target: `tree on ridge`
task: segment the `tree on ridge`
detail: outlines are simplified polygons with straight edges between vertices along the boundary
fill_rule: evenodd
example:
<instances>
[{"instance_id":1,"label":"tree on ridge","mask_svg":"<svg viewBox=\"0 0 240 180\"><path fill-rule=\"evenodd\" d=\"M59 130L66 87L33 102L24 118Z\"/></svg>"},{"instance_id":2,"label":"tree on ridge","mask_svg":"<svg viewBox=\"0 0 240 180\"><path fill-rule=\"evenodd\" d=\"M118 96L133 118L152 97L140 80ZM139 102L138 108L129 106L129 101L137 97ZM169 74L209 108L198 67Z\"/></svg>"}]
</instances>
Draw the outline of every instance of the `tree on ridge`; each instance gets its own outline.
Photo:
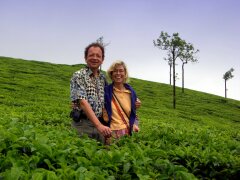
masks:
<instances>
[{"instance_id":1,"label":"tree on ridge","mask_svg":"<svg viewBox=\"0 0 240 180\"><path fill-rule=\"evenodd\" d=\"M234 70L232 67L230 70L226 72L223 76L223 78L225 82L225 98L227 98L227 82L226 84L227 80L228 80L234 77L232 73Z\"/></svg>"},{"instance_id":2,"label":"tree on ridge","mask_svg":"<svg viewBox=\"0 0 240 180\"><path fill-rule=\"evenodd\" d=\"M173 75L173 107L175 110L176 106L176 84L175 86L176 81L175 64L176 60L181 54L186 44L186 42L179 37L179 33L173 33L172 37L171 35L170 37L167 32L164 32L162 31L158 39L153 41L154 45L155 46L162 50L167 50L169 57L172 61Z\"/></svg>"},{"instance_id":3,"label":"tree on ridge","mask_svg":"<svg viewBox=\"0 0 240 180\"><path fill-rule=\"evenodd\" d=\"M180 55L180 59L182 62L182 93L184 93L184 65L188 63L189 62L197 62L198 60L194 55L198 52L199 52L198 48L196 51L194 47L191 43L187 43L184 48L182 54Z\"/></svg>"},{"instance_id":4,"label":"tree on ridge","mask_svg":"<svg viewBox=\"0 0 240 180\"><path fill-rule=\"evenodd\" d=\"M104 43L103 39L105 38L102 36L100 37L95 41L100 44L104 47L104 48L110 44L111 43ZM100 71L102 68L102 66L100 66Z\"/></svg>"},{"instance_id":5,"label":"tree on ridge","mask_svg":"<svg viewBox=\"0 0 240 180\"><path fill-rule=\"evenodd\" d=\"M188 43L184 40L179 37L179 33L173 33L173 35L171 36L166 32L161 31L160 35L157 40L153 40L154 46L157 47L162 50L166 50L167 52L168 58L165 58L165 60L167 60L170 62L172 62L173 74L173 107L175 110L176 106L176 75L175 71L176 59L181 57L184 58L193 59L193 54L189 52L192 52L193 46L192 44Z\"/></svg>"},{"instance_id":6,"label":"tree on ridge","mask_svg":"<svg viewBox=\"0 0 240 180\"><path fill-rule=\"evenodd\" d=\"M110 43L104 43L103 39L105 38L102 36L100 37L95 41L100 44L104 47L108 46Z\"/></svg>"},{"instance_id":7,"label":"tree on ridge","mask_svg":"<svg viewBox=\"0 0 240 180\"><path fill-rule=\"evenodd\" d=\"M169 72L169 81L170 85L172 85L171 82L172 76L171 71L172 73L172 66L173 64L172 59L170 54L169 53L167 58L164 58L164 60L168 61L169 69L170 67Z\"/></svg>"}]
</instances>

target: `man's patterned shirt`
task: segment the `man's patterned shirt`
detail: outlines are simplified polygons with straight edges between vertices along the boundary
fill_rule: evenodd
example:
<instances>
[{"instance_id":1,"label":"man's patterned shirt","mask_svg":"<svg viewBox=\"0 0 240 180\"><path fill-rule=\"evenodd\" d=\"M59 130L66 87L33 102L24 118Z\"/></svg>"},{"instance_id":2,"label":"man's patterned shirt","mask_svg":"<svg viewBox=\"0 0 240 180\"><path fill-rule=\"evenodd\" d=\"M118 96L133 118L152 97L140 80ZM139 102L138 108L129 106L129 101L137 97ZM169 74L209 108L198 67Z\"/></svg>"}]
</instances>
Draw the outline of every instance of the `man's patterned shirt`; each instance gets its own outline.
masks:
<instances>
[{"instance_id":1,"label":"man's patterned shirt","mask_svg":"<svg viewBox=\"0 0 240 180\"><path fill-rule=\"evenodd\" d=\"M73 74L70 84L71 101L74 101L80 99L84 99L88 101L96 115L98 117L102 116L102 111L104 104L104 88L106 80L105 75L100 72L99 76L98 77L94 77L92 72L90 68L86 67L78 71Z\"/></svg>"}]
</instances>

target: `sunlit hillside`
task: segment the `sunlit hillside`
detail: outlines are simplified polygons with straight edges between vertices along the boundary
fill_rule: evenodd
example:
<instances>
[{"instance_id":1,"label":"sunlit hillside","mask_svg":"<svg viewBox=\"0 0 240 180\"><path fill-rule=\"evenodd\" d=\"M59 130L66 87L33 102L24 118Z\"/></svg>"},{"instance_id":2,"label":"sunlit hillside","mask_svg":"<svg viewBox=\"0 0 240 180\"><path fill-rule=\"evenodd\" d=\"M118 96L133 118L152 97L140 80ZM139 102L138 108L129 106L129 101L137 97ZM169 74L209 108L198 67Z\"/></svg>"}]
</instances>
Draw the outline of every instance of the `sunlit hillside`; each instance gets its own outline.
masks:
<instances>
[{"instance_id":1,"label":"sunlit hillside","mask_svg":"<svg viewBox=\"0 0 240 180\"><path fill-rule=\"evenodd\" d=\"M134 88L142 102L142 106L138 111L141 131L131 137L125 137L110 146L106 146L86 137L80 139L71 127L71 120L69 116L70 109L69 86L70 79L73 73L83 65L63 65L3 57L0 58L0 179L121 179L240 179L240 101L238 101L187 89L184 94L177 87L177 100L176 109L172 109L172 87L166 84L158 83L132 78L130 83Z\"/></svg>"}]
</instances>

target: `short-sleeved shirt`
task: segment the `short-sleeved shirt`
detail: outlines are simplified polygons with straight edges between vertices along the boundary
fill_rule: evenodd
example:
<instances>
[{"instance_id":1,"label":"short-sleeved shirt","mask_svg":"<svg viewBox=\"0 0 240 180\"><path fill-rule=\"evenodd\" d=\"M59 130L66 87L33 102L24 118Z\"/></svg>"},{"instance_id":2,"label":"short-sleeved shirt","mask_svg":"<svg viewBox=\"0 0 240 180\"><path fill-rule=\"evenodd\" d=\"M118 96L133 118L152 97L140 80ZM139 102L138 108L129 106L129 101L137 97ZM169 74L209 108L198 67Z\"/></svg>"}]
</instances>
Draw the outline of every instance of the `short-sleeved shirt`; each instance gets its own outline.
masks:
<instances>
[{"instance_id":1,"label":"short-sleeved shirt","mask_svg":"<svg viewBox=\"0 0 240 180\"><path fill-rule=\"evenodd\" d=\"M104 104L104 88L106 80L104 74L100 72L99 76L95 77L94 78L93 73L89 67L85 67L78 71L73 74L70 84L71 101L81 100L83 99L87 100L90 105L95 113L97 117L103 116L102 115L102 111Z\"/></svg>"}]
</instances>

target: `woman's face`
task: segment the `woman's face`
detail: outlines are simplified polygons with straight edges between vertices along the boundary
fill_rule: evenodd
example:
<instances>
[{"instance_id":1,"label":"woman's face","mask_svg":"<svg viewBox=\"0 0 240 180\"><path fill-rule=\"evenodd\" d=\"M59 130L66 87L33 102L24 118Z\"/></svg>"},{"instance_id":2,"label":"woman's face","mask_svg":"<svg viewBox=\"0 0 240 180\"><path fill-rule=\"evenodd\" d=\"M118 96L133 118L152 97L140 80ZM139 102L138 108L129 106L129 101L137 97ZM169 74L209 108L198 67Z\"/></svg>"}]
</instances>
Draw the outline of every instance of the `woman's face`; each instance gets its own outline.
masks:
<instances>
[{"instance_id":1,"label":"woman's face","mask_svg":"<svg viewBox=\"0 0 240 180\"><path fill-rule=\"evenodd\" d=\"M126 72L123 66L124 65L120 65L116 66L116 67L112 73L112 81L115 83L123 84L125 82Z\"/></svg>"}]
</instances>

